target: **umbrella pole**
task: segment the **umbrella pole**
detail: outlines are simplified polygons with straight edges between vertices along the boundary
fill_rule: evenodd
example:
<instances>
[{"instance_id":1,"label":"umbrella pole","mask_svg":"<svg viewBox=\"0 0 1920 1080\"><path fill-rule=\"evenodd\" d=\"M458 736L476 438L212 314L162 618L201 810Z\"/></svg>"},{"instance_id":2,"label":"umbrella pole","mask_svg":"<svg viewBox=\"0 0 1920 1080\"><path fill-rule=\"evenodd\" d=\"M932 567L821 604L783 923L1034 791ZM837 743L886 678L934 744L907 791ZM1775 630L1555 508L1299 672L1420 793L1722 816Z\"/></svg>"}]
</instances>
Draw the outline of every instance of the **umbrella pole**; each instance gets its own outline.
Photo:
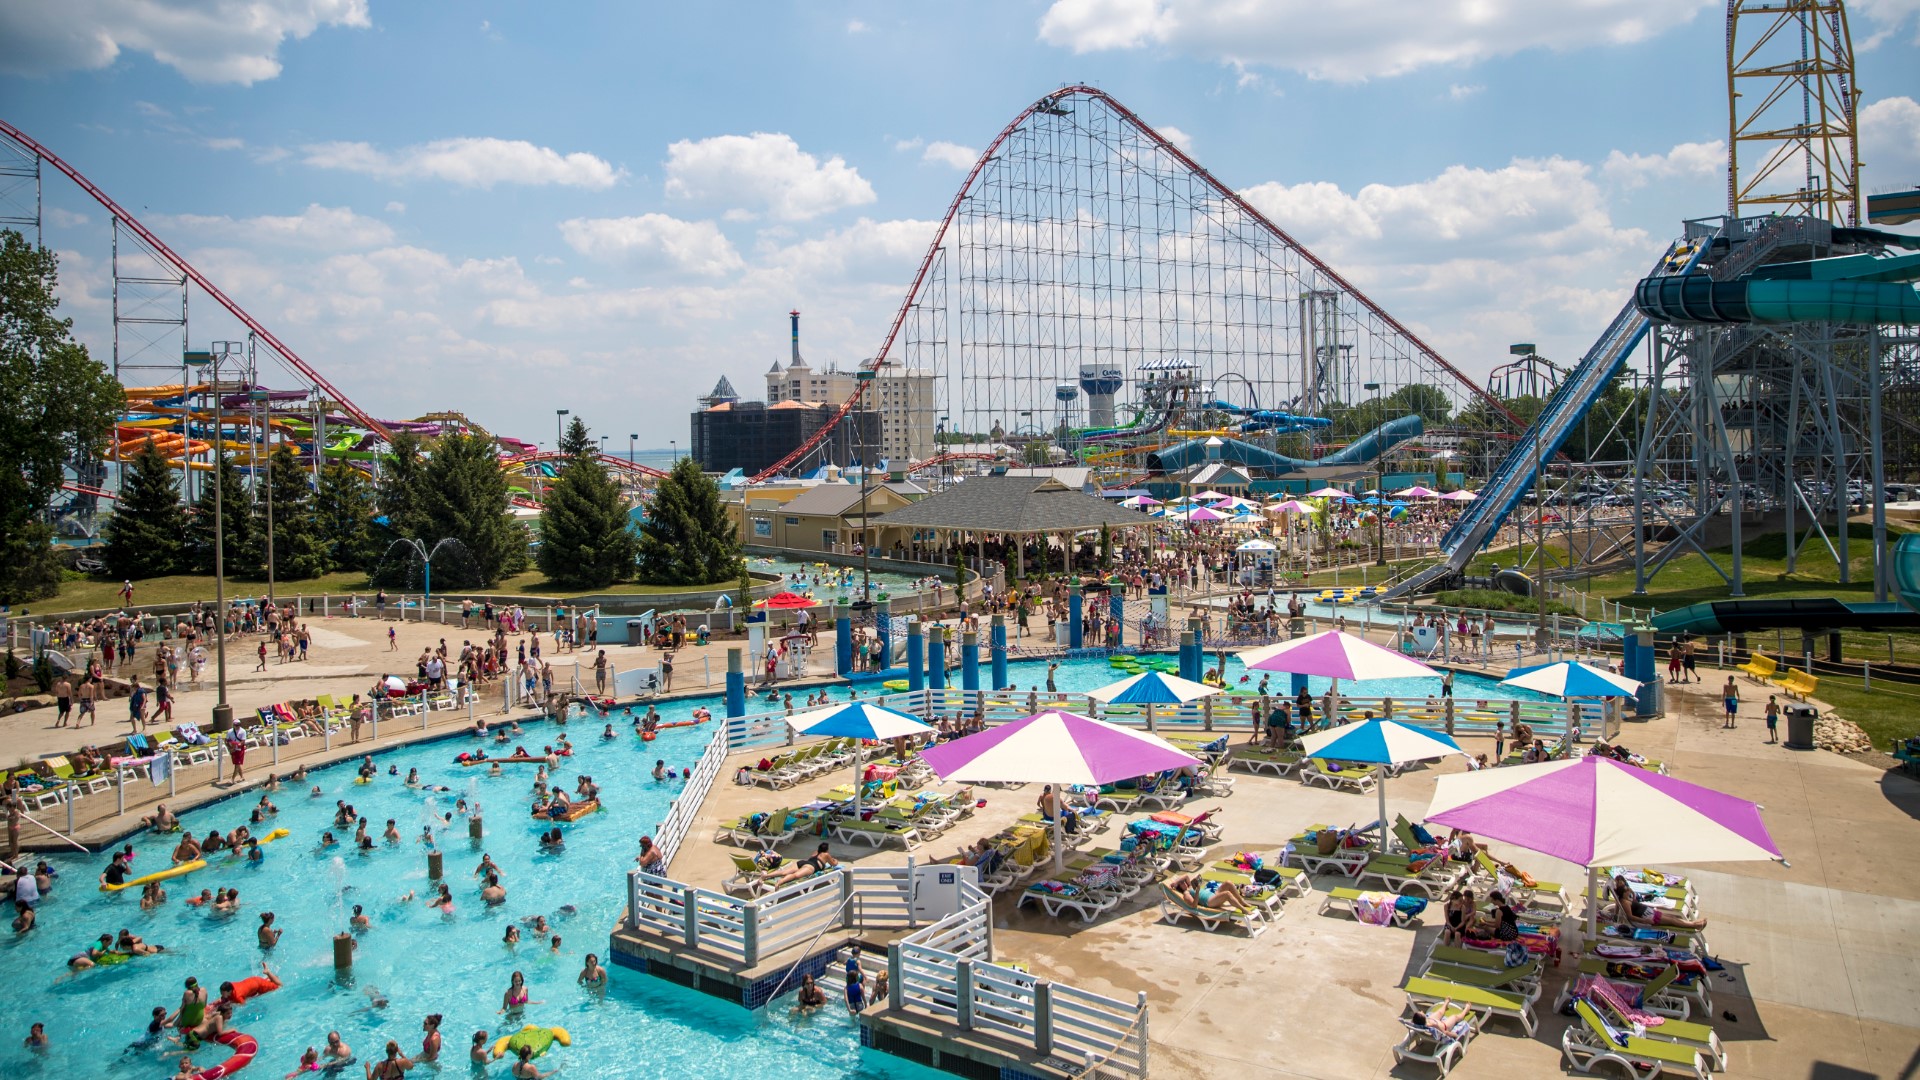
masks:
<instances>
[{"instance_id":1,"label":"umbrella pole","mask_svg":"<svg viewBox=\"0 0 1920 1080\"><path fill-rule=\"evenodd\" d=\"M1385 855L1387 847L1387 837L1389 833L1386 821L1385 774L1385 767L1382 765L1382 774L1376 784L1378 799L1380 828L1379 829L1378 852Z\"/></svg>"},{"instance_id":2,"label":"umbrella pole","mask_svg":"<svg viewBox=\"0 0 1920 1080\"><path fill-rule=\"evenodd\" d=\"M1054 874L1058 874L1064 870L1063 843L1064 836L1062 820L1067 806L1065 796L1067 784L1056 785L1056 804L1052 818L1052 825L1054 857Z\"/></svg>"},{"instance_id":3,"label":"umbrella pole","mask_svg":"<svg viewBox=\"0 0 1920 1080\"><path fill-rule=\"evenodd\" d=\"M860 741L856 739L854 747L853 780L855 795L853 802L854 817L857 821L860 816L863 788L862 778L863 752Z\"/></svg>"},{"instance_id":4,"label":"umbrella pole","mask_svg":"<svg viewBox=\"0 0 1920 1080\"><path fill-rule=\"evenodd\" d=\"M1587 941L1590 942L1597 939L1598 906L1597 899L1597 885L1598 867L1589 867L1587 873L1588 878L1587 931Z\"/></svg>"}]
</instances>

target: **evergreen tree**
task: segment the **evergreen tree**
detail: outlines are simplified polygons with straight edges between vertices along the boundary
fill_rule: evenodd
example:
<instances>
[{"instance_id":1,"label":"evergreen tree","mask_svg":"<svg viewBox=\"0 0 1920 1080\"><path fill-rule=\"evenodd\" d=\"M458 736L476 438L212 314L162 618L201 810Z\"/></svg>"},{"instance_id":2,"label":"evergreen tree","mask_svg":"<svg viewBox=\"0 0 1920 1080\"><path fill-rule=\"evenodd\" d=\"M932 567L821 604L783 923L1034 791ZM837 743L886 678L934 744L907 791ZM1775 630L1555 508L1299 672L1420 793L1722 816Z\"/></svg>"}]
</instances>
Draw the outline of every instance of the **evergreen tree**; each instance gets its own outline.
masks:
<instances>
[{"instance_id":1,"label":"evergreen tree","mask_svg":"<svg viewBox=\"0 0 1920 1080\"><path fill-rule=\"evenodd\" d=\"M290 447L283 443L269 456L266 489L254 503L254 529L260 540L254 560L264 573L266 562L265 538L271 499L273 572L276 581L300 580L319 576L326 568L326 554L320 538L307 471L294 456Z\"/></svg>"},{"instance_id":2,"label":"evergreen tree","mask_svg":"<svg viewBox=\"0 0 1920 1080\"><path fill-rule=\"evenodd\" d=\"M57 318L57 259L50 250L29 244L19 231L0 229L0 404L0 538L0 604L54 596L61 576L52 545L53 530L41 517L65 478L65 466L72 461L93 462L103 450L125 398L111 374L71 337L71 320Z\"/></svg>"},{"instance_id":3,"label":"evergreen tree","mask_svg":"<svg viewBox=\"0 0 1920 1080\"><path fill-rule=\"evenodd\" d=\"M586 426L576 418L562 446L569 446L570 456L547 491L541 519L541 543L538 555L538 567L550 580L581 588L600 588L633 573L638 546L620 487L594 457Z\"/></svg>"},{"instance_id":4,"label":"evergreen tree","mask_svg":"<svg viewBox=\"0 0 1920 1080\"><path fill-rule=\"evenodd\" d=\"M575 417L567 428L559 444L559 450L571 458L592 457L595 451L594 443L589 434L588 428L579 417Z\"/></svg>"},{"instance_id":5,"label":"evergreen tree","mask_svg":"<svg viewBox=\"0 0 1920 1080\"><path fill-rule=\"evenodd\" d=\"M185 565L184 516L172 467L150 437L132 459L132 467L107 527L103 560L111 577L141 579L178 572Z\"/></svg>"},{"instance_id":6,"label":"evergreen tree","mask_svg":"<svg viewBox=\"0 0 1920 1080\"><path fill-rule=\"evenodd\" d=\"M688 457L676 463L670 475L658 484L640 532L640 581L650 584L704 585L736 578L742 559L738 535L727 515L715 482L700 471L698 464Z\"/></svg>"},{"instance_id":7,"label":"evergreen tree","mask_svg":"<svg viewBox=\"0 0 1920 1080\"><path fill-rule=\"evenodd\" d=\"M345 462L333 462L324 467L315 496L315 515L319 538L329 569L371 570L378 557L373 524L374 508L374 487L364 472Z\"/></svg>"},{"instance_id":8,"label":"evergreen tree","mask_svg":"<svg viewBox=\"0 0 1920 1080\"><path fill-rule=\"evenodd\" d=\"M424 471L420 499L427 527L416 536L431 550L441 538L457 538L470 554L477 581L467 582L442 577L442 564L435 561L436 587L447 588L494 584L525 569L528 563L528 533L510 516L507 484L491 439L475 435L453 434L440 438Z\"/></svg>"},{"instance_id":9,"label":"evergreen tree","mask_svg":"<svg viewBox=\"0 0 1920 1080\"><path fill-rule=\"evenodd\" d=\"M251 572L256 537L253 527L251 497L244 486L230 455L221 453L209 482L204 484L186 523L186 555L191 568L198 573L210 574L215 572L214 522L215 518L214 502L216 489L220 492L225 567L228 573Z\"/></svg>"},{"instance_id":10,"label":"evergreen tree","mask_svg":"<svg viewBox=\"0 0 1920 1080\"><path fill-rule=\"evenodd\" d=\"M388 455L382 460L382 474L377 493L377 505L391 539L406 538L421 539L429 529L425 506L427 461L422 452L422 444L418 435L405 431L394 433Z\"/></svg>"}]
</instances>

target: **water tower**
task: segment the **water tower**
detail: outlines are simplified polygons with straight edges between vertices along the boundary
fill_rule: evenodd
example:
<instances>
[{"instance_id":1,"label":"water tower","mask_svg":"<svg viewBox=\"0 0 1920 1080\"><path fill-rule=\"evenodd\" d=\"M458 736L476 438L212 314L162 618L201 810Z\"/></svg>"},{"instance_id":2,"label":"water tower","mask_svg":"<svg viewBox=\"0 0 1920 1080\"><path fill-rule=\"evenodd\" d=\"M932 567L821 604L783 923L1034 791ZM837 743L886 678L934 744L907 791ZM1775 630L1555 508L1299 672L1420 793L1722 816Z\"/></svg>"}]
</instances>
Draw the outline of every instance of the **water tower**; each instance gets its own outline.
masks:
<instances>
[{"instance_id":1,"label":"water tower","mask_svg":"<svg viewBox=\"0 0 1920 1080\"><path fill-rule=\"evenodd\" d=\"M1080 369L1079 386L1088 396L1088 425L1095 427L1111 427L1115 421L1115 397L1125 383L1125 371L1121 368L1112 366L1083 364Z\"/></svg>"},{"instance_id":2,"label":"water tower","mask_svg":"<svg viewBox=\"0 0 1920 1080\"><path fill-rule=\"evenodd\" d=\"M1079 388L1073 383L1060 383L1055 385L1054 392L1056 403L1056 427L1063 432L1071 425L1074 412L1074 402L1079 398Z\"/></svg>"}]
</instances>

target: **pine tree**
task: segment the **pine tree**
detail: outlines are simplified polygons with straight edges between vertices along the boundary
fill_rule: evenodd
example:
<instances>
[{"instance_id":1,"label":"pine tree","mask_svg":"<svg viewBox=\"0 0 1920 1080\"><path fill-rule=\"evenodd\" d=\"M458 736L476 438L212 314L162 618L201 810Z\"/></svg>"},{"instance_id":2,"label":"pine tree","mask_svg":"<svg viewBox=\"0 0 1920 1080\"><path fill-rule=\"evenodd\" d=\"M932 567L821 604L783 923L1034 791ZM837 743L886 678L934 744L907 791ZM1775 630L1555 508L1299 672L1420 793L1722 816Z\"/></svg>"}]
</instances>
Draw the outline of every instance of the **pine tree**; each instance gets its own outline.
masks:
<instances>
[{"instance_id":1,"label":"pine tree","mask_svg":"<svg viewBox=\"0 0 1920 1080\"><path fill-rule=\"evenodd\" d=\"M575 417L566 430L559 444L559 451L571 458L592 457L595 449L587 427L579 417Z\"/></svg>"},{"instance_id":2,"label":"pine tree","mask_svg":"<svg viewBox=\"0 0 1920 1080\"><path fill-rule=\"evenodd\" d=\"M431 549L443 538L457 538L470 554L476 580L470 583L443 577L442 563L435 561L436 588L456 588L471 585L491 585L526 568L528 561L528 532L510 516L508 487L491 439L475 435L455 434L440 438L424 473L420 499L427 527L417 537Z\"/></svg>"},{"instance_id":3,"label":"pine tree","mask_svg":"<svg viewBox=\"0 0 1920 1080\"><path fill-rule=\"evenodd\" d=\"M216 490L220 492L225 568L230 573L251 572L251 561L256 540L251 513L251 497L245 488L229 454L219 454L214 472L203 485L186 525L186 546L189 563L196 573L210 574L215 572L214 524L215 518L214 500Z\"/></svg>"},{"instance_id":4,"label":"pine tree","mask_svg":"<svg viewBox=\"0 0 1920 1080\"><path fill-rule=\"evenodd\" d=\"M141 579L179 572L186 562L183 528L185 523L173 470L150 437L132 459L132 467L107 528L103 560L111 577Z\"/></svg>"},{"instance_id":5,"label":"pine tree","mask_svg":"<svg viewBox=\"0 0 1920 1080\"><path fill-rule=\"evenodd\" d=\"M640 553L640 581L650 584L705 585L736 578L742 558L738 535L727 515L716 485L691 458L676 463L670 475L658 484L641 528Z\"/></svg>"},{"instance_id":6,"label":"pine tree","mask_svg":"<svg viewBox=\"0 0 1920 1080\"><path fill-rule=\"evenodd\" d=\"M632 573L639 545L631 529L626 502L618 485L593 455L586 427L577 417L563 442L571 454L546 493L541 520L541 542L538 555L538 567L551 580L570 586L589 588L603 587Z\"/></svg>"},{"instance_id":7,"label":"pine tree","mask_svg":"<svg viewBox=\"0 0 1920 1080\"><path fill-rule=\"evenodd\" d=\"M371 570L378 557L373 523L374 509L374 488L366 473L344 462L333 462L324 467L315 496L315 515L319 538L330 569Z\"/></svg>"},{"instance_id":8,"label":"pine tree","mask_svg":"<svg viewBox=\"0 0 1920 1080\"><path fill-rule=\"evenodd\" d=\"M294 456L290 447L282 444L269 456L266 489L254 504L254 527L261 544L254 557L263 571L266 563L265 540L270 499L271 503L273 572L276 580L301 580L318 576L326 570L326 554L320 539L307 472Z\"/></svg>"},{"instance_id":9,"label":"pine tree","mask_svg":"<svg viewBox=\"0 0 1920 1080\"><path fill-rule=\"evenodd\" d=\"M382 475L378 486L377 505L391 539L407 538L418 539L425 537L429 527L425 506L427 460L423 455L420 437L410 432L395 432L388 452L382 462Z\"/></svg>"}]
</instances>

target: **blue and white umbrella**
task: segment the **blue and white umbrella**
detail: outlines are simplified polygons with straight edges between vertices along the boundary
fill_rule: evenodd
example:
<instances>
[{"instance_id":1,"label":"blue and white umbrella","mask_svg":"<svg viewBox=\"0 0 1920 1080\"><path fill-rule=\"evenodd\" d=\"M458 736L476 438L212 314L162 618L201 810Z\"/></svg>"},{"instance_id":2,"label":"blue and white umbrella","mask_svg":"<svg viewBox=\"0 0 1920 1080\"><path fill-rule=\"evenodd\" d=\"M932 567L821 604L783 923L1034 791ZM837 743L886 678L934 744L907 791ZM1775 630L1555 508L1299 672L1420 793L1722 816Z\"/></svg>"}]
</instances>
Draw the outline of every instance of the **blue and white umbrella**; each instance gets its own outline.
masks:
<instances>
[{"instance_id":1,"label":"blue and white umbrella","mask_svg":"<svg viewBox=\"0 0 1920 1080\"><path fill-rule=\"evenodd\" d=\"M1376 719L1304 735L1300 741L1305 756L1382 766L1399 765L1466 753L1450 735L1429 731L1389 719ZM1381 825L1381 850L1385 851L1386 815L1384 775L1376 787Z\"/></svg>"},{"instance_id":2,"label":"blue and white umbrella","mask_svg":"<svg viewBox=\"0 0 1920 1080\"><path fill-rule=\"evenodd\" d=\"M1163 704L1182 704L1223 693L1224 688L1203 684L1155 671L1133 676L1094 690L1086 695L1091 699L1109 704L1144 705L1148 729L1154 728L1153 706Z\"/></svg>"},{"instance_id":3,"label":"blue and white umbrella","mask_svg":"<svg viewBox=\"0 0 1920 1080\"><path fill-rule=\"evenodd\" d=\"M1636 695L1641 685L1638 681L1575 661L1562 661L1546 664L1517 668L1509 672L1501 684L1530 690L1562 698L1590 698L1627 697Z\"/></svg>"},{"instance_id":4,"label":"blue and white umbrella","mask_svg":"<svg viewBox=\"0 0 1920 1080\"><path fill-rule=\"evenodd\" d=\"M787 722L797 733L827 737L843 737L879 741L919 735L932 731L931 727L910 714L864 702L852 702L811 711L788 717ZM854 813L859 814L862 791L860 754L854 758Z\"/></svg>"}]
</instances>

